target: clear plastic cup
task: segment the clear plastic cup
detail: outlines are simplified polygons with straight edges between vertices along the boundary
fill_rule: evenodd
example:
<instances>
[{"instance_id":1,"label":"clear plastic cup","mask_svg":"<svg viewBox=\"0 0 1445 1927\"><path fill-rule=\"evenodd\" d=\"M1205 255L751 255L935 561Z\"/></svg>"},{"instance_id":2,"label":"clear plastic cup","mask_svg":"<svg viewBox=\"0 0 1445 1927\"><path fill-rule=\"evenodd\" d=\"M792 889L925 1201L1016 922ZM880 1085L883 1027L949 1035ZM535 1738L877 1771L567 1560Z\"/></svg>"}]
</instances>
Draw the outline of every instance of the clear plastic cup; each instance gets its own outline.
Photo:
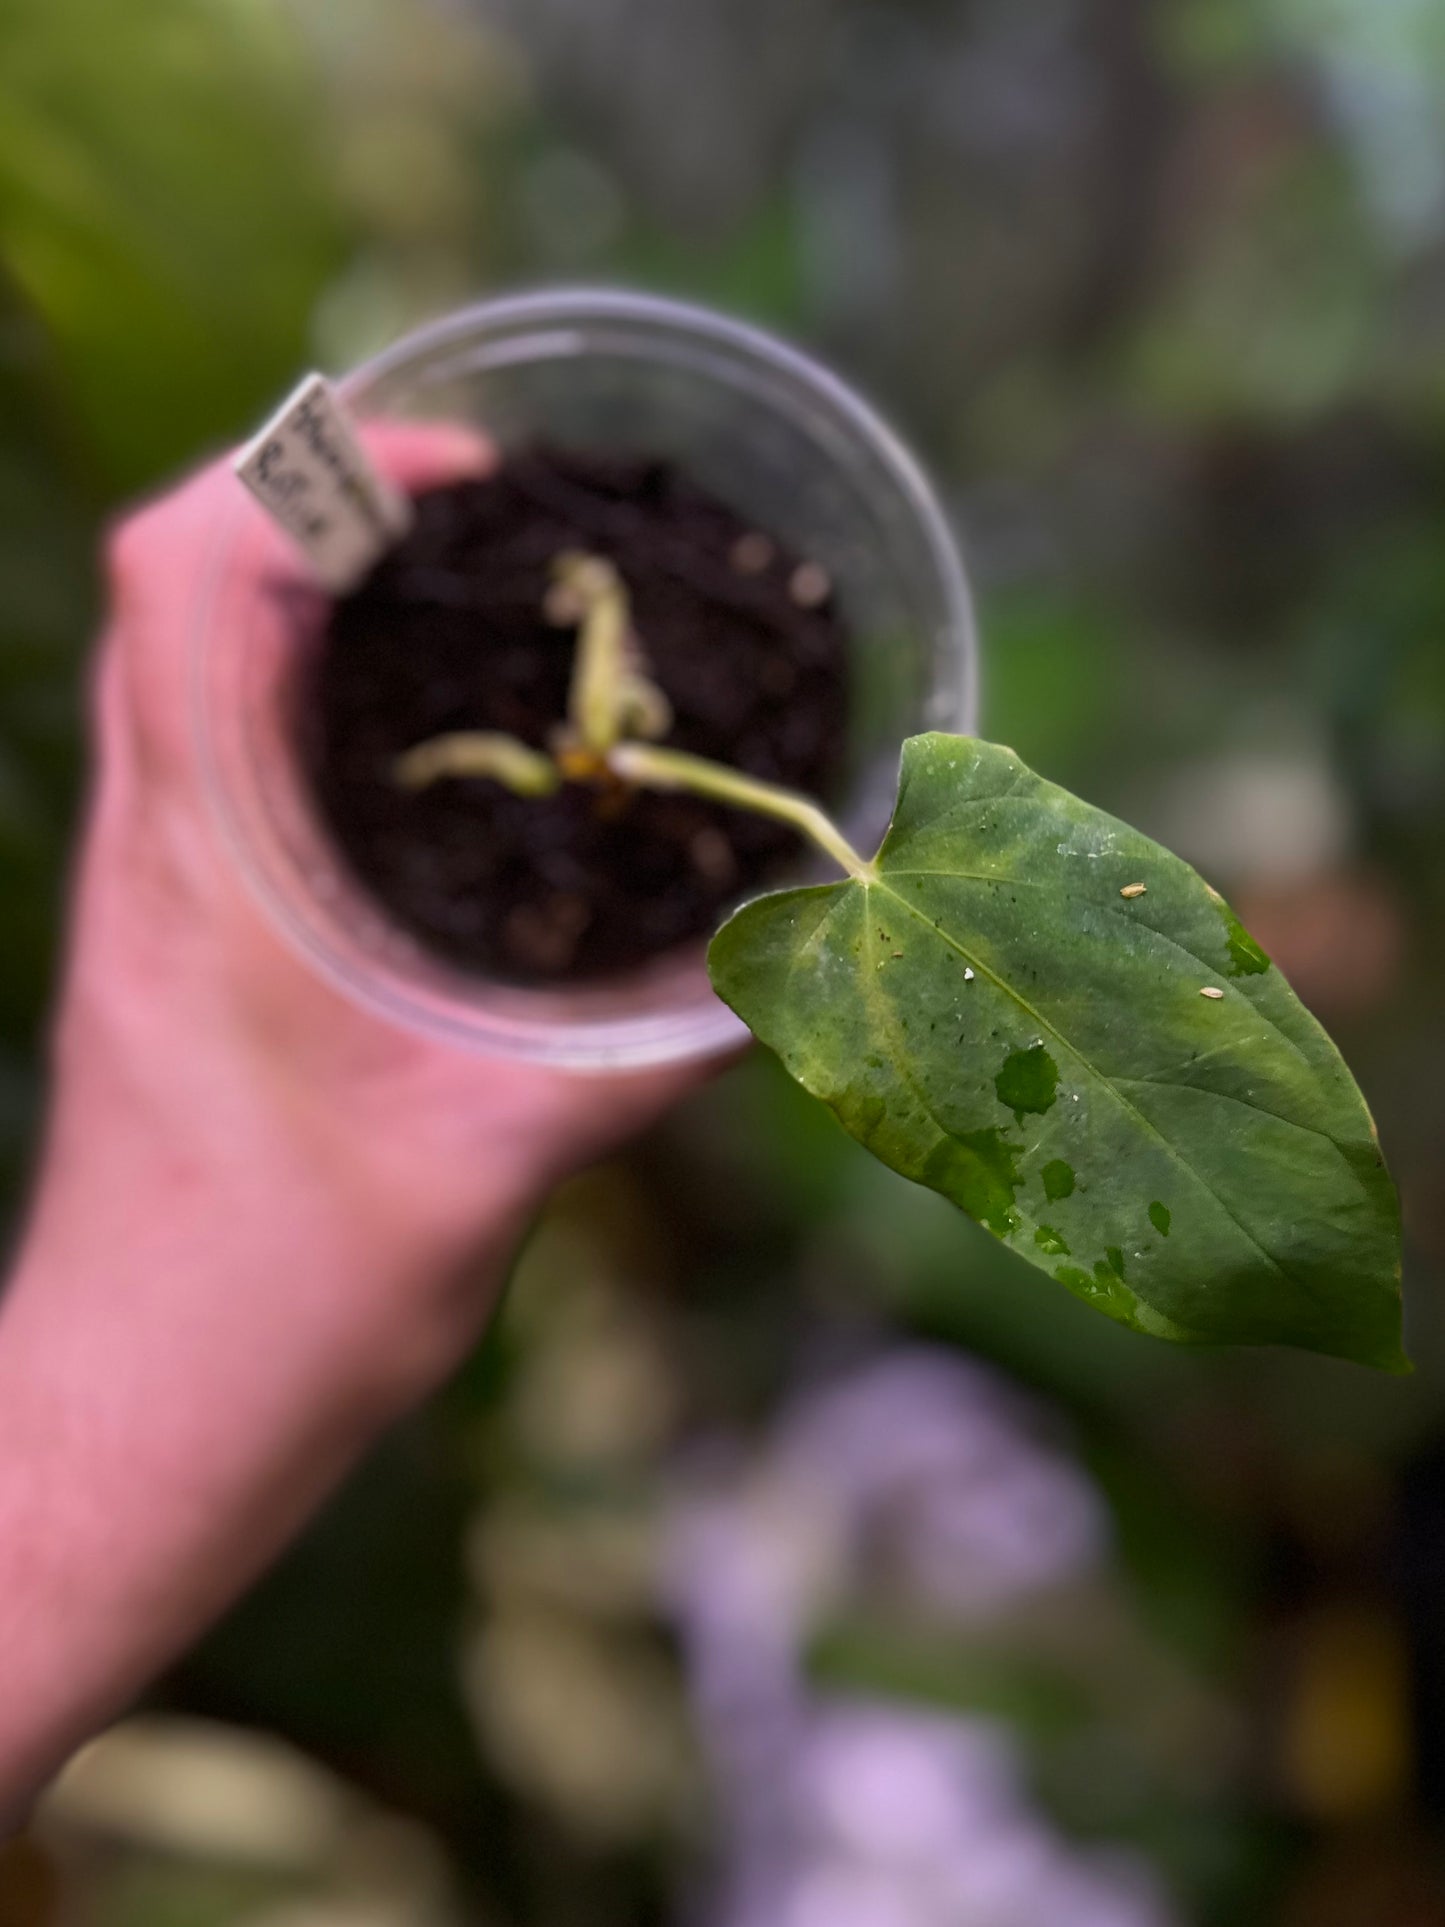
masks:
<instances>
[{"instance_id":1,"label":"clear plastic cup","mask_svg":"<svg viewBox=\"0 0 1445 1927\"><path fill-rule=\"evenodd\" d=\"M668 457L759 527L824 566L852 638L852 724L846 793L832 804L855 846L873 848L888 821L903 738L927 728L971 732L976 718L976 642L965 574L945 517L917 461L864 401L815 361L761 331L706 310L623 290L550 290L489 301L416 331L345 378L340 388L357 415L475 425L504 450L535 440ZM288 641L257 604L274 591L236 561L242 519L261 513L239 488L231 524L223 531L196 625L196 716L206 777L229 843L268 915L301 955L356 1001L391 1020L488 1054L581 1069L633 1068L705 1057L735 1046L746 1033L708 986L701 943L618 979L577 987L525 989L485 979L429 954L348 873L313 805L296 753L297 693L305 651L304 616ZM826 874L806 862L785 884Z\"/></svg>"}]
</instances>

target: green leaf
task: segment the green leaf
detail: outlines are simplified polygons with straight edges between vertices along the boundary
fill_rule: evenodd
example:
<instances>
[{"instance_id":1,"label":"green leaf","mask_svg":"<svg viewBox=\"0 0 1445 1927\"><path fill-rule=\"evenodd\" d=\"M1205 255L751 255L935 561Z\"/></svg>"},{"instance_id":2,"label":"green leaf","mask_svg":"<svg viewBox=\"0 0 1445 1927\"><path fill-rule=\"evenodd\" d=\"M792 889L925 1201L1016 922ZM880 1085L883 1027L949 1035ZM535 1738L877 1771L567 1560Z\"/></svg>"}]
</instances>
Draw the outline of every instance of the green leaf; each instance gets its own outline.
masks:
<instances>
[{"instance_id":1,"label":"green leaf","mask_svg":"<svg viewBox=\"0 0 1445 1927\"><path fill-rule=\"evenodd\" d=\"M1401 1371L1398 1206L1367 1108L1337 1051L1223 901L1179 857L1028 770L1011 751L969 739L929 734L906 743L896 813L874 866L862 878L771 895L741 908L714 940L708 961L715 988L798 1080L883 1162L950 1199L1019 1253L1107 1315L1138 1330L1182 1342L1288 1343Z\"/></svg>"}]
</instances>

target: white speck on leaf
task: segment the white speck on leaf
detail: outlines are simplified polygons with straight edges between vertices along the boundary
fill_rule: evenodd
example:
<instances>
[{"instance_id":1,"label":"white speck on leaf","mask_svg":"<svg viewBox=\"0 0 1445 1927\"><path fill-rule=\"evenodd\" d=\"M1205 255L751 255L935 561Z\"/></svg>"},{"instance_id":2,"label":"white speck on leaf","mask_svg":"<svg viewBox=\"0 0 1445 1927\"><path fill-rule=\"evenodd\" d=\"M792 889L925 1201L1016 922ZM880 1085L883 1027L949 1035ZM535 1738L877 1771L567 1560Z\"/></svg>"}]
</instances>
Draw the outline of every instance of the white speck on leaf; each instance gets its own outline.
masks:
<instances>
[{"instance_id":1,"label":"white speck on leaf","mask_svg":"<svg viewBox=\"0 0 1445 1927\"><path fill-rule=\"evenodd\" d=\"M1207 999L1214 1000L1222 1000L1225 994L1223 989L1213 986L1203 986L1198 994Z\"/></svg>"}]
</instances>

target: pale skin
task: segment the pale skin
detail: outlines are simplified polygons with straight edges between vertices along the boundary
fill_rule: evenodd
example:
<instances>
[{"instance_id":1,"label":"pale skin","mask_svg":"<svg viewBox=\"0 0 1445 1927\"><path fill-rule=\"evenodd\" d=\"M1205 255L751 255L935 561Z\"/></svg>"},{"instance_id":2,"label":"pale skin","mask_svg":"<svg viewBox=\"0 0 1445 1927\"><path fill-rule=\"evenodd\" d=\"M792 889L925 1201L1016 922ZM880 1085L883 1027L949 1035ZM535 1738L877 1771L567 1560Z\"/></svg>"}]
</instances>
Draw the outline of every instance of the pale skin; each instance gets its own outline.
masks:
<instances>
[{"instance_id":1,"label":"pale skin","mask_svg":"<svg viewBox=\"0 0 1445 1927\"><path fill-rule=\"evenodd\" d=\"M234 870L203 797L189 711L187 658L199 580L235 480L218 464L122 523L109 544L111 608L93 679L95 773L55 1025L50 1116L29 1219L0 1308L0 1823L15 1819L72 1750L113 1718L259 1574L382 1429L446 1378L486 1326L521 1231L555 1182L641 1130L698 1079L695 1067L586 1079L478 1057L386 1025L323 983L276 938ZM404 488L476 470L486 454L461 434L394 427L370 432L372 457ZM246 566L280 577L298 566L257 514L248 525Z\"/></svg>"}]
</instances>

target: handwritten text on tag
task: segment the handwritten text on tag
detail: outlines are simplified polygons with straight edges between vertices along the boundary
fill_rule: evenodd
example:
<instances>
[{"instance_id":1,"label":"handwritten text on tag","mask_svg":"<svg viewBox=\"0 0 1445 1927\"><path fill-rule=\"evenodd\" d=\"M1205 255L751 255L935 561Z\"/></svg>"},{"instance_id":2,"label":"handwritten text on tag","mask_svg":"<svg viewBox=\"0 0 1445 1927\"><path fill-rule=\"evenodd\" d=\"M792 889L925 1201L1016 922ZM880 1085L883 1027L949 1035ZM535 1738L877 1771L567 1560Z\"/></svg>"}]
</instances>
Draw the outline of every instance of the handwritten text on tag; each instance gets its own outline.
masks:
<instances>
[{"instance_id":1,"label":"handwritten text on tag","mask_svg":"<svg viewBox=\"0 0 1445 1927\"><path fill-rule=\"evenodd\" d=\"M339 397L324 376L311 374L296 388L269 422L235 458L234 471L304 553L326 588L342 592L354 586L387 547L408 529L412 518L411 503L371 465Z\"/></svg>"}]
</instances>

